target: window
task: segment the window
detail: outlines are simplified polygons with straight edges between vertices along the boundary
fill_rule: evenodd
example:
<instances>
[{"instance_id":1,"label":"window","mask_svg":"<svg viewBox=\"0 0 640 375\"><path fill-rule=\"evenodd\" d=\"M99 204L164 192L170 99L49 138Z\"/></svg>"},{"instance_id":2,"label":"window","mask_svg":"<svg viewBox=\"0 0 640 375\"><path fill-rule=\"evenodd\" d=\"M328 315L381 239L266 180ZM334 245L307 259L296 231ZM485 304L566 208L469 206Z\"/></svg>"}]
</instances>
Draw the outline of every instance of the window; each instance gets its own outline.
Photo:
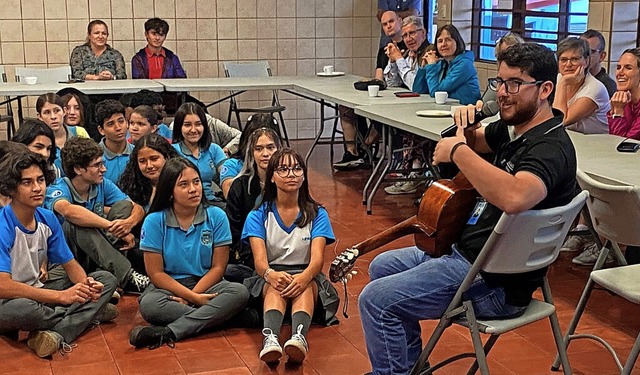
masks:
<instances>
[{"instance_id":1,"label":"window","mask_svg":"<svg viewBox=\"0 0 640 375\"><path fill-rule=\"evenodd\" d=\"M523 36L525 40L543 44L555 51L559 41L569 36L576 36L587 30L588 0L473 0L472 35L472 49L479 60L495 61L494 50L496 41L502 36L509 32L513 32Z\"/></svg>"}]
</instances>

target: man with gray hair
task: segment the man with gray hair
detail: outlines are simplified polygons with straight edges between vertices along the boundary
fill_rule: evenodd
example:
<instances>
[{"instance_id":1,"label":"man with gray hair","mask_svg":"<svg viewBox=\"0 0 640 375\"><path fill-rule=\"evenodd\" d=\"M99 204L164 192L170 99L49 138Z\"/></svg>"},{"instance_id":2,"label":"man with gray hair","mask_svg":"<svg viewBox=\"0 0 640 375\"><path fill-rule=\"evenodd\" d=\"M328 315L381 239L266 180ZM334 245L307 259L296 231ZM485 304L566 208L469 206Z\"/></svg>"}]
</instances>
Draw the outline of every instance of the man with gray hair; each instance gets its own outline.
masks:
<instances>
[{"instance_id":1,"label":"man with gray hair","mask_svg":"<svg viewBox=\"0 0 640 375\"><path fill-rule=\"evenodd\" d=\"M599 31L592 29L590 29L581 34L580 38L586 40L590 48L590 52L589 65L588 69L592 76L604 84L607 90L609 97L611 97L616 92L617 88L616 82L611 77L603 67L601 67L601 63L606 59L607 54L604 36Z\"/></svg>"},{"instance_id":2,"label":"man with gray hair","mask_svg":"<svg viewBox=\"0 0 640 375\"><path fill-rule=\"evenodd\" d=\"M384 78L387 85L396 87L405 86L410 90L412 89L417 69L423 55L430 44L426 37L426 33L421 18L414 16L410 16L403 19L402 26L402 38L408 50L403 53L395 44L391 43L386 46L386 53L389 58L389 62L384 70Z\"/></svg>"}]
</instances>

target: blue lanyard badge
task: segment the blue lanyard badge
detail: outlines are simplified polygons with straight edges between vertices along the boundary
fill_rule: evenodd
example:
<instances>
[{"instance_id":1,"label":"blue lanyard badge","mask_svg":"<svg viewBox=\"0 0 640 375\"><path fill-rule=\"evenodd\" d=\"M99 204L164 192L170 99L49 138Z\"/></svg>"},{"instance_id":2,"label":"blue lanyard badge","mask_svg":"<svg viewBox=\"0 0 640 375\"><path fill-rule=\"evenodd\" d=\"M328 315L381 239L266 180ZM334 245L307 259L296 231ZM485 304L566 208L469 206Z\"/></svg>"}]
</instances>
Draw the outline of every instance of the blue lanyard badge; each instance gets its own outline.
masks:
<instances>
[{"instance_id":1,"label":"blue lanyard badge","mask_svg":"<svg viewBox=\"0 0 640 375\"><path fill-rule=\"evenodd\" d=\"M482 198L478 198L478 200L475 206L472 214L467 223L467 225L475 225L478 221L479 218L486 208L487 204L486 200Z\"/></svg>"}]
</instances>

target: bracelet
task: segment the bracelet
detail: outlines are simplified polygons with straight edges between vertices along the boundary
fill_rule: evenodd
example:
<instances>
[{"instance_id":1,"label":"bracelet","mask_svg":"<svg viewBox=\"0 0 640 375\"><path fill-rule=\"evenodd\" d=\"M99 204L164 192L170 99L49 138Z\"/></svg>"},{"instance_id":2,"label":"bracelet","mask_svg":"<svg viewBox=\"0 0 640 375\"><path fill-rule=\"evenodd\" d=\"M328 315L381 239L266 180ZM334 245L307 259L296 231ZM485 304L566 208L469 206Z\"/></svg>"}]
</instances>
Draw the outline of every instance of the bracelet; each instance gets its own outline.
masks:
<instances>
[{"instance_id":1,"label":"bracelet","mask_svg":"<svg viewBox=\"0 0 640 375\"><path fill-rule=\"evenodd\" d=\"M450 161L453 162L454 162L453 159L454 154L460 146L464 145L468 145L465 143L467 142L461 141L457 143L452 147L450 154Z\"/></svg>"},{"instance_id":2,"label":"bracelet","mask_svg":"<svg viewBox=\"0 0 640 375\"><path fill-rule=\"evenodd\" d=\"M271 268L268 268L265 272L264 271L263 278L268 284L267 276L273 271L275 271Z\"/></svg>"}]
</instances>

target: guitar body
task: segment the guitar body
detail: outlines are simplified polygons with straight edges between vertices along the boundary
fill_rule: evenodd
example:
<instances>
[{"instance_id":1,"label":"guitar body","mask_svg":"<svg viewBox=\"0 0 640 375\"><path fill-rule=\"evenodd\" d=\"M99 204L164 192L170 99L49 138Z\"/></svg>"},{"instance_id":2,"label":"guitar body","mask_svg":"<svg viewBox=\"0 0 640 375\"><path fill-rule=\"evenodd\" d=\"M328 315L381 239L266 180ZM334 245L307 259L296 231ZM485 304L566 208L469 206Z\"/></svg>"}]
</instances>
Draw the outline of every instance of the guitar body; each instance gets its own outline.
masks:
<instances>
[{"instance_id":1,"label":"guitar body","mask_svg":"<svg viewBox=\"0 0 640 375\"><path fill-rule=\"evenodd\" d=\"M403 221L364 241L357 244L338 255L331 264L329 272L330 280L336 282L344 280L350 273L358 257L406 235L414 234L414 239L417 247L435 258L451 252L451 245L457 241L468 217L476 202L478 195L476 191L461 173L451 179L442 179L435 182L427 189L423 195L417 215Z\"/></svg>"}]
</instances>

